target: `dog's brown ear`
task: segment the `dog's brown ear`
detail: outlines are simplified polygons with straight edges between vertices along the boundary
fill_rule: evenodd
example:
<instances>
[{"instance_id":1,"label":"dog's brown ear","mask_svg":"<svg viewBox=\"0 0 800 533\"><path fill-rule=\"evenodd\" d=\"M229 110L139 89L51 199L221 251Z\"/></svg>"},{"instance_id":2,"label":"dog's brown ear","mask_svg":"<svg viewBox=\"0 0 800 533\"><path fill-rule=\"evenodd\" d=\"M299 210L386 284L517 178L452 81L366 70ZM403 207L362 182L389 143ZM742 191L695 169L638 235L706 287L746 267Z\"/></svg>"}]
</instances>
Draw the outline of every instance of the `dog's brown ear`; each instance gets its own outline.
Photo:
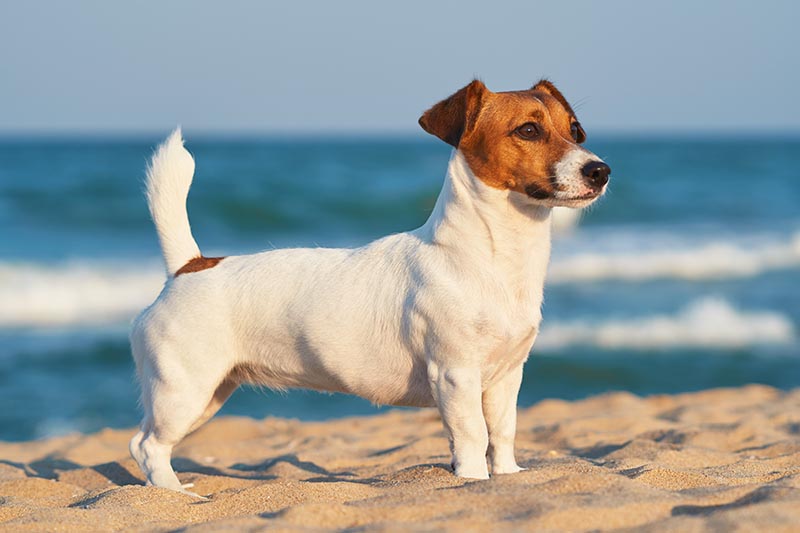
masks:
<instances>
[{"instance_id":1,"label":"dog's brown ear","mask_svg":"<svg viewBox=\"0 0 800 533\"><path fill-rule=\"evenodd\" d=\"M574 129L573 137L576 142L580 144L586 140L586 134L580 123L577 120L575 113L566 99L560 91L555 86L552 82L546 79L542 79L531 88L535 91L541 91L546 93L558 100L565 109L571 116L573 120L572 126Z\"/></svg>"},{"instance_id":2,"label":"dog's brown ear","mask_svg":"<svg viewBox=\"0 0 800 533\"><path fill-rule=\"evenodd\" d=\"M454 147L458 147L460 141L463 135L473 127L476 121L488 89L480 80L476 79L446 99L438 103L425 112L419 119L420 126L427 132L436 136Z\"/></svg>"},{"instance_id":3,"label":"dog's brown ear","mask_svg":"<svg viewBox=\"0 0 800 533\"><path fill-rule=\"evenodd\" d=\"M555 86L552 82L547 79L542 79L532 87L532 90L545 92L560 102L570 115L575 116L575 113L566 99L563 95Z\"/></svg>"}]
</instances>

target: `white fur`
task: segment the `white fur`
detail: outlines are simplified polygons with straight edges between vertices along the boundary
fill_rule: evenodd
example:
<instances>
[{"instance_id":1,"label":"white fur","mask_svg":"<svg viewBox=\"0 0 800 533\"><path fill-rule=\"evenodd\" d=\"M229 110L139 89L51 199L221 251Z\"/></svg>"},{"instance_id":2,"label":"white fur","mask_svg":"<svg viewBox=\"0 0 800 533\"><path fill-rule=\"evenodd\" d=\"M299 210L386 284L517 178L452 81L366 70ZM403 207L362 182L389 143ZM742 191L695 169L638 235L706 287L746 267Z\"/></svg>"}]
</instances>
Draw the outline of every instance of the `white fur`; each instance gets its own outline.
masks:
<instances>
[{"instance_id":1,"label":"white fur","mask_svg":"<svg viewBox=\"0 0 800 533\"><path fill-rule=\"evenodd\" d=\"M597 192L587 185L581 170L588 162L603 162L597 156L575 144L555 166L555 173L558 189L555 193L555 202L571 207L583 207L593 202L596 198Z\"/></svg>"},{"instance_id":2,"label":"white fur","mask_svg":"<svg viewBox=\"0 0 800 533\"><path fill-rule=\"evenodd\" d=\"M288 249L226 258L213 268L168 279L160 297L136 319L130 339L141 382L144 417L140 431L131 442L131 451L151 484L183 490L168 461L173 445L212 416L238 384L241 375L230 371L244 366L258 383L278 389L299 387L356 394L379 404L438 407L450 438L456 475L482 479L488 478L487 455L494 474L519 472L514 456L516 402L524 364L538 332L544 280L550 253L550 209L521 194L488 187L472 173L460 151L453 152L442 191L428 221L416 230L389 236L357 249ZM184 204L190 158L176 132L156 154L150 176L149 200L171 273L198 252L189 231Z\"/></svg>"},{"instance_id":3,"label":"white fur","mask_svg":"<svg viewBox=\"0 0 800 533\"><path fill-rule=\"evenodd\" d=\"M170 276L189 260L200 255L200 250L191 233L186 206L186 201L192 181L195 167L194 160L184 147L180 128L177 128L157 150L148 166L146 181L146 192L149 208L156 227L160 243L166 264L167 272Z\"/></svg>"}]
</instances>

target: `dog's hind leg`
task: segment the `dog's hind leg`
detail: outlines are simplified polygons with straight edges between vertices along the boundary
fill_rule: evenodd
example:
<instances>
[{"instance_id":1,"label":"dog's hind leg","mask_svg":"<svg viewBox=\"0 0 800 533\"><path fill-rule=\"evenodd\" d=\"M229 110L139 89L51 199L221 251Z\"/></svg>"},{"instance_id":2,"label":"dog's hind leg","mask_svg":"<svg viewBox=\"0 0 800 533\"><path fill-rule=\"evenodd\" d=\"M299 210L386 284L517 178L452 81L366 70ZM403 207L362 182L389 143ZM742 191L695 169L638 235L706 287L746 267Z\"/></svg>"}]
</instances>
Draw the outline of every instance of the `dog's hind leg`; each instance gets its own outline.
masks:
<instances>
[{"instance_id":1,"label":"dog's hind leg","mask_svg":"<svg viewBox=\"0 0 800 533\"><path fill-rule=\"evenodd\" d=\"M218 386L202 415L197 419L189 430L188 435L197 430L216 414L230 396L239 386L239 381L231 376L229 376Z\"/></svg>"},{"instance_id":2,"label":"dog's hind leg","mask_svg":"<svg viewBox=\"0 0 800 533\"><path fill-rule=\"evenodd\" d=\"M170 464L172 450L193 428L198 427L205 414L212 415L222 404L221 400L217 406L214 398L228 371L224 368L213 368L208 358L191 359L176 357L167 357L162 347L158 360L162 362L159 369L152 364L155 359L148 357L140 361L140 370L142 374L142 403L146 414L139 431L130 442L130 451L146 477L147 484L167 488L186 493ZM211 412L207 412L211 406L216 406Z\"/></svg>"},{"instance_id":3,"label":"dog's hind leg","mask_svg":"<svg viewBox=\"0 0 800 533\"><path fill-rule=\"evenodd\" d=\"M155 382L150 393L151 398L150 415L145 417L140 431L131 441L131 452L147 479L147 484L185 492L170 463L173 448L184 438L202 417L207 406L211 401L215 386L200 387L196 384Z\"/></svg>"}]
</instances>

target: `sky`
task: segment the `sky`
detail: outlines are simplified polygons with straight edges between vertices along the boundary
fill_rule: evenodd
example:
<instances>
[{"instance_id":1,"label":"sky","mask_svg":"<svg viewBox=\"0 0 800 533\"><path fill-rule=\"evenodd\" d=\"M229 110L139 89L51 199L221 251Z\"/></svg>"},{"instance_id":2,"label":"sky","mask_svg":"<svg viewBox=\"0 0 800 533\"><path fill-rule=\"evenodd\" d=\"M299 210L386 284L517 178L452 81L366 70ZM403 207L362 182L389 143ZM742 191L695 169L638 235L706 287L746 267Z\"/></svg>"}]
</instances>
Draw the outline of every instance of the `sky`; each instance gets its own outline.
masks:
<instances>
[{"instance_id":1,"label":"sky","mask_svg":"<svg viewBox=\"0 0 800 533\"><path fill-rule=\"evenodd\" d=\"M357 1L281 2L186 0L147 0L134 2L27 0L0 3L0 133L88 133L165 132L180 122L186 132L237 133L419 133L417 120L422 111L478 76L495 91L526 89L541 77L549 77L568 96L586 129L613 132L724 132L734 134L770 131L800 132L800 107L797 96L800 85L800 1L560 1Z\"/></svg>"}]
</instances>

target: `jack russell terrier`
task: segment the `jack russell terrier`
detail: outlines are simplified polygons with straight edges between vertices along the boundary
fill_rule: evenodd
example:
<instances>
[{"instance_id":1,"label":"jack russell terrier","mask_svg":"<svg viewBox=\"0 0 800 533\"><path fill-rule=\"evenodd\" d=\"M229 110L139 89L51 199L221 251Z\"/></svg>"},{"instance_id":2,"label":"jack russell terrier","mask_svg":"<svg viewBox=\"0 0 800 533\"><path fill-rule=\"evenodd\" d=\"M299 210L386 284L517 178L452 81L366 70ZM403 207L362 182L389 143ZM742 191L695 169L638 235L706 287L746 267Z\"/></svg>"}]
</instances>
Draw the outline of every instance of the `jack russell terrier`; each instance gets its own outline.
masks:
<instances>
[{"instance_id":1,"label":"jack russell terrier","mask_svg":"<svg viewBox=\"0 0 800 533\"><path fill-rule=\"evenodd\" d=\"M192 235L185 204L195 168L178 129L158 148L147 171L146 194L166 264L167 282L155 302L134 319L130 340L140 382L144 416L139 431L130 441L130 451L151 485L186 492L169 463L174 445L211 418L240 384L249 383L276 389L301 388L355 394L380 405L437 406L450 441L454 473L460 477L486 479L492 474L518 473L514 450L517 396L526 362L539 329L544 282L550 253L550 216L553 206L584 207L598 199L606 189L611 168L580 145L587 138L570 105L552 83L544 79L528 90L494 93L477 79L422 114L420 127L454 147L441 193L427 222L416 230L384 237L358 249L284 249L243 256L204 257Z\"/></svg>"}]
</instances>

